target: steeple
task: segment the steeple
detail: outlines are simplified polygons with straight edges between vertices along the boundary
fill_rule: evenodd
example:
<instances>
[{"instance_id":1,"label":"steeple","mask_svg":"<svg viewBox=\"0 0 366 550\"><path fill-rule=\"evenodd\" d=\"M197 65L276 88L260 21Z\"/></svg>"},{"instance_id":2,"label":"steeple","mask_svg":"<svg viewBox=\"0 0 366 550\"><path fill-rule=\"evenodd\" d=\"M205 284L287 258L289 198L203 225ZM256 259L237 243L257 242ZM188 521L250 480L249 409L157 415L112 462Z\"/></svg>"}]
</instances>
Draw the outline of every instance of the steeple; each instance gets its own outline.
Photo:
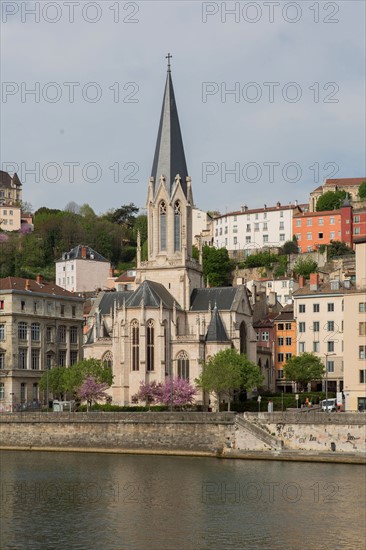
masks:
<instances>
[{"instance_id":1,"label":"steeple","mask_svg":"<svg viewBox=\"0 0 366 550\"><path fill-rule=\"evenodd\" d=\"M187 186L186 177L188 176L183 143L172 81L170 60L172 56L168 54L168 63L166 83L155 152L151 176L154 178L154 191L156 192L161 177L163 176L165 185L170 197L178 176L185 196L187 196Z\"/></svg>"}]
</instances>

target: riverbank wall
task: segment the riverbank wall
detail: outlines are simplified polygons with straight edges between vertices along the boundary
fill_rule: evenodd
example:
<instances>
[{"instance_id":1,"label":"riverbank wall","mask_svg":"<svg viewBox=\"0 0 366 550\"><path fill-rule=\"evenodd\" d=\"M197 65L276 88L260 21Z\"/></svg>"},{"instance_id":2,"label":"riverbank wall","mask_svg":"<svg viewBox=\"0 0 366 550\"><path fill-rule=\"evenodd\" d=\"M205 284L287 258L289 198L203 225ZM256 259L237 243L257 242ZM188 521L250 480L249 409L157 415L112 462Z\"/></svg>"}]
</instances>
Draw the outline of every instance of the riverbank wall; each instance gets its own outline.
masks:
<instances>
[{"instance_id":1,"label":"riverbank wall","mask_svg":"<svg viewBox=\"0 0 366 550\"><path fill-rule=\"evenodd\" d=\"M151 454L168 454L233 458L270 458L278 460L315 460L324 461L366 462L366 415L354 413L327 414L315 412L309 413L201 413L188 412L136 413L46 413L34 412L0 414L0 449L11 450L41 450Z\"/></svg>"}]
</instances>

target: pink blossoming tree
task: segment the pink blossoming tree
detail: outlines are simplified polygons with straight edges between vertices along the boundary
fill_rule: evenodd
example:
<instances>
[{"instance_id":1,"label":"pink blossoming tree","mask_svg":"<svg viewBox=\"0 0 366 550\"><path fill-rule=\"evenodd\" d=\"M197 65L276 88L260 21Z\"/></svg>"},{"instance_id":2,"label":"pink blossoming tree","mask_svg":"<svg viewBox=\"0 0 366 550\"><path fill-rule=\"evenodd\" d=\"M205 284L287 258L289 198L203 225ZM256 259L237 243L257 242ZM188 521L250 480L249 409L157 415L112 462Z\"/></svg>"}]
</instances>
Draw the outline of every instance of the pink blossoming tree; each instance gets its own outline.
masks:
<instances>
[{"instance_id":1,"label":"pink blossoming tree","mask_svg":"<svg viewBox=\"0 0 366 550\"><path fill-rule=\"evenodd\" d=\"M87 402L87 410L88 412L93 402L98 402L96 401L107 399L109 395L105 392L109 387L109 383L101 383L97 382L95 378L89 375L84 381L77 391L77 396L81 401L86 400Z\"/></svg>"}]
</instances>

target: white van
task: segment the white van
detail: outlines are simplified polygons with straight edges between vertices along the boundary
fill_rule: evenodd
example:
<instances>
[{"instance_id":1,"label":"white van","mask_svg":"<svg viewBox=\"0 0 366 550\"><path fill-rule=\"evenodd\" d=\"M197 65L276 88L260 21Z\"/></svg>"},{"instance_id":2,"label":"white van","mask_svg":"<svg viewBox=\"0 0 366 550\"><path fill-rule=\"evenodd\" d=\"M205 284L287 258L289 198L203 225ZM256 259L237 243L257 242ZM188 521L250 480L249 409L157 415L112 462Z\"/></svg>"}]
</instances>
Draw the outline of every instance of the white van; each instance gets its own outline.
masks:
<instances>
[{"instance_id":1,"label":"white van","mask_svg":"<svg viewBox=\"0 0 366 550\"><path fill-rule=\"evenodd\" d=\"M321 410L325 412L335 412L337 409L337 402L336 398L328 398L328 400L325 400L321 401Z\"/></svg>"}]
</instances>

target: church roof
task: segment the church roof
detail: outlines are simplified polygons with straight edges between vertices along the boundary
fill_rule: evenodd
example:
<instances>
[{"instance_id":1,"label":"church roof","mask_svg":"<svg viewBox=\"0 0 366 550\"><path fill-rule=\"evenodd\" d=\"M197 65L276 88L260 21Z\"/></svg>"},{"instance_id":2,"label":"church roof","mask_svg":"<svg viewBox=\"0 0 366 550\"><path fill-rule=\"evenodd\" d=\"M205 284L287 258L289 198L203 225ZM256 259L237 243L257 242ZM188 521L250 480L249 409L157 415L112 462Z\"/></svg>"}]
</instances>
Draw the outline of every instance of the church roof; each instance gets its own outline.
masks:
<instances>
[{"instance_id":1,"label":"church roof","mask_svg":"<svg viewBox=\"0 0 366 550\"><path fill-rule=\"evenodd\" d=\"M218 310L216 306L215 306L212 312L211 319L207 331L206 337L206 341L211 342L222 342L229 341L225 328L222 321Z\"/></svg>"},{"instance_id":2,"label":"church roof","mask_svg":"<svg viewBox=\"0 0 366 550\"><path fill-rule=\"evenodd\" d=\"M236 296L237 288L233 287L214 287L216 288L194 289L191 295L191 301L190 310L195 311L206 311L216 305L219 310L229 310L232 308L235 297Z\"/></svg>"},{"instance_id":3,"label":"church roof","mask_svg":"<svg viewBox=\"0 0 366 550\"><path fill-rule=\"evenodd\" d=\"M126 307L141 307L143 301L144 307L159 308L162 301L164 308L173 309L174 301L178 310L182 308L176 303L174 298L162 284L155 282L146 280L134 291L133 291L131 296L126 303Z\"/></svg>"},{"instance_id":4,"label":"church roof","mask_svg":"<svg viewBox=\"0 0 366 550\"><path fill-rule=\"evenodd\" d=\"M105 315L110 313L111 308L113 309L115 301L118 308L123 306L123 301L127 302L127 301L133 293L133 291L129 291L105 292L102 297L98 305L98 308L101 314Z\"/></svg>"},{"instance_id":5,"label":"church roof","mask_svg":"<svg viewBox=\"0 0 366 550\"><path fill-rule=\"evenodd\" d=\"M165 176L165 183L170 196L174 187L175 178L179 174L181 181L181 185L185 195L187 195L187 189L186 178L188 175L182 137L177 109L169 64L166 82L157 140L151 176L154 178L155 191L157 189L161 175Z\"/></svg>"}]
</instances>

